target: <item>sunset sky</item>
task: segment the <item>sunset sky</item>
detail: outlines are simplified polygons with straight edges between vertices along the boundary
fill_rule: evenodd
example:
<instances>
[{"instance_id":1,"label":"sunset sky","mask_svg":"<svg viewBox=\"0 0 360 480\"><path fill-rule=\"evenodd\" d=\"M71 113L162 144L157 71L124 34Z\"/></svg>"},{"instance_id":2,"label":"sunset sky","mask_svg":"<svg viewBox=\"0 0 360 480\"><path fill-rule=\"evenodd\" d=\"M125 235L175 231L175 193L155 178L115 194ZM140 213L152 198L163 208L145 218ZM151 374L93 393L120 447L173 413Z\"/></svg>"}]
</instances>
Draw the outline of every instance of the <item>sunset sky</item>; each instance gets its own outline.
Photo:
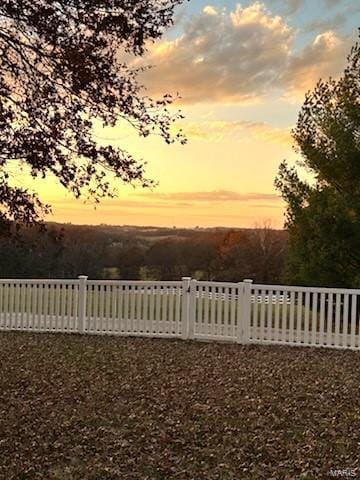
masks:
<instances>
[{"instance_id":1,"label":"sunset sky","mask_svg":"<svg viewBox=\"0 0 360 480\"><path fill-rule=\"evenodd\" d=\"M40 192L41 198L53 204L53 214L48 220L86 224L106 223L119 225L196 226L220 226L249 227L270 220L274 227L282 227L284 207L273 186L279 163L285 158L292 162L296 159L290 136L306 91L314 86L319 77L337 76L343 70L347 54L356 38L360 17L360 1L348 0L268 0L260 2L225 0L190 0L177 9L174 26L162 40L151 46L144 62L155 65L143 79L152 96L179 92L183 99L177 105L187 117L180 124L188 137L188 145L166 145L158 138L139 139L121 125L103 130L96 126L95 133L100 143L127 146L131 152L148 162L147 175L160 183L153 191L119 185L118 199L104 201L95 211L92 205L75 200L51 180L33 182L23 179Z\"/></svg>"}]
</instances>

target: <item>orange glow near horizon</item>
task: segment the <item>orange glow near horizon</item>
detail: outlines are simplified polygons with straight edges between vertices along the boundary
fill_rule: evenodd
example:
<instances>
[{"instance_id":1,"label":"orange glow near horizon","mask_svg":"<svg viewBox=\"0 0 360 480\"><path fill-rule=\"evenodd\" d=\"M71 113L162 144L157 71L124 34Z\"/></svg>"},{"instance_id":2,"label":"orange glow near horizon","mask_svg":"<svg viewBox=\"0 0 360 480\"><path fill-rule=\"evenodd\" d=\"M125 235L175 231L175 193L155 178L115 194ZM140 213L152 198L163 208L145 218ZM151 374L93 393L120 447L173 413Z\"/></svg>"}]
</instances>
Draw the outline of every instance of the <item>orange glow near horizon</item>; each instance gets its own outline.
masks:
<instances>
[{"instance_id":1,"label":"orange glow near horizon","mask_svg":"<svg viewBox=\"0 0 360 480\"><path fill-rule=\"evenodd\" d=\"M105 199L95 208L93 204L75 199L52 179L27 181L26 186L37 191L42 200L51 204L53 212L46 220L67 223L79 224L144 225L178 227L251 227L269 221L274 228L282 228L284 205L274 189L273 182L279 164L283 157L292 155L288 131L255 124L243 126L225 122L209 123L200 120L197 124L193 121L189 127L183 126L189 137L188 145L167 145L159 138L138 139L127 132L126 137L121 128L105 129L95 129L98 142L124 145L139 158L147 160L147 175L159 184L152 190L121 184L117 185L118 197L111 199Z\"/></svg>"},{"instance_id":2,"label":"orange glow near horizon","mask_svg":"<svg viewBox=\"0 0 360 480\"><path fill-rule=\"evenodd\" d=\"M290 131L294 125L306 91L312 88L319 78L336 77L342 72L356 31L351 24L327 27L314 23L314 15L321 19L322 11L299 1L293 16L283 7L288 2L252 1L241 4L233 0L214 2L201 1L185 2L172 30L162 39L150 46L145 58L137 58L135 66L144 62L155 67L145 71L141 79L153 97L179 92L182 97L178 104L186 118L179 125L188 137L188 145L167 145L157 136L140 140L124 121L113 128L103 128L98 124L94 125L95 139L102 145L110 144L127 149L135 158L147 160L147 176L159 183L152 192L121 184L117 185L117 198L104 200L96 208L73 198L51 178L34 181L14 170L14 177L22 186L38 192L42 201L52 204L53 212L46 220L78 224L146 225L176 227L214 226L249 227L267 222L277 229L283 226L285 205L273 186L280 162L286 159L293 165L297 157L292 147ZM303 10L307 15L296 15Z\"/></svg>"}]
</instances>

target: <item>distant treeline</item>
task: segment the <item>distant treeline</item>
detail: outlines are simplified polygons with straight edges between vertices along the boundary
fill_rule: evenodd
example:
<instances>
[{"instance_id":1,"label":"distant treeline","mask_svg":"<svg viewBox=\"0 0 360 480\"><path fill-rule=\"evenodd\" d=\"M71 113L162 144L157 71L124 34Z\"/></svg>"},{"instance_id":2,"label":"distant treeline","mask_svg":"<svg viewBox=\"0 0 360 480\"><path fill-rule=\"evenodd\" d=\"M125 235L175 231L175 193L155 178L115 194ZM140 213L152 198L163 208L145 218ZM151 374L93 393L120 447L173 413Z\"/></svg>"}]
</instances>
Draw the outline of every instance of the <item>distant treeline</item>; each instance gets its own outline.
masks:
<instances>
[{"instance_id":1,"label":"distant treeline","mask_svg":"<svg viewBox=\"0 0 360 480\"><path fill-rule=\"evenodd\" d=\"M277 283L284 280L284 270L287 240L287 233L266 227L253 229L168 229L144 227L81 226L53 224L47 224L45 231L34 228L24 228L17 235L9 237L3 236L0 240L0 277L35 278L74 278L80 274L87 274L90 278L107 279L177 280L182 276L191 276L198 279L237 282L249 277L258 282Z\"/></svg>"}]
</instances>

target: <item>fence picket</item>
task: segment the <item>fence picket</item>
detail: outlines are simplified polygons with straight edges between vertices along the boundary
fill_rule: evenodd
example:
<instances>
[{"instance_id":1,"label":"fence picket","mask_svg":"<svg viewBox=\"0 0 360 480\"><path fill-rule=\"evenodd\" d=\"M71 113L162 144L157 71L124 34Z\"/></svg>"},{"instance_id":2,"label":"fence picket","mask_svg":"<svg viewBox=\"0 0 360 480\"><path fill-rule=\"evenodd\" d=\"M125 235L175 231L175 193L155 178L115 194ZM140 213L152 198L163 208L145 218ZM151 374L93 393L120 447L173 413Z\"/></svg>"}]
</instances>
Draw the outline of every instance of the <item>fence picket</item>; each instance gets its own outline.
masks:
<instances>
[{"instance_id":1,"label":"fence picket","mask_svg":"<svg viewBox=\"0 0 360 480\"><path fill-rule=\"evenodd\" d=\"M211 327L210 334L213 336L217 335L216 334L216 326L215 322L216 316L216 300L215 295L216 291L216 287L212 287L211 290Z\"/></svg>"},{"instance_id":2,"label":"fence picket","mask_svg":"<svg viewBox=\"0 0 360 480\"><path fill-rule=\"evenodd\" d=\"M25 312L26 308L25 304L26 300L26 286L24 282L21 286L21 296L20 307L21 313L20 324L20 328L23 329L25 328ZM2 311L1 302L0 304L0 312ZM1 301L1 288L0 290L0 303Z\"/></svg>"},{"instance_id":3,"label":"fence picket","mask_svg":"<svg viewBox=\"0 0 360 480\"><path fill-rule=\"evenodd\" d=\"M240 302L238 297L237 302L236 300L236 296L240 296L241 295L237 295L237 288L239 287L231 287L231 292L230 313L230 327L229 336L233 337L234 339L236 336L235 331L236 311L236 304Z\"/></svg>"},{"instance_id":4,"label":"fence picket","mask_svg":"<svg viewBox=\"0 0 360 480\"><path fill-rule=\"evenodd\" d=\"M199 284L198 290L198 294L196 300L196 306L197 304L196 313L196 321L195 332L197 332L200 334L204 334L204 330L205 330L204 326L203 315L203 287Z\"/></svg>"},{"instance_id":5,"label":"fence picket","mask_svg":"<svg viewBox=\"0 0 360 480\"><path fill-rule=\"evenodd\" d=\"M286 342L287 340L287 314L287 291L286 293L283 289L282 294L282 342Z\"/></svg>"},{"instance_id":6,"label":"fence picket","mask_svg":"<svg viewBox=\"0 0 360 480\"><path fill-rule=\"evenodd\" d=\"M259 293L258 289L255 288L254 291L254 303L253 316L252 329L253 333L252 337L257 340L259 338L258 335L258 299Z\"/></svg>"},{"instance_id":7,"label":"fence picket","mask_svg":"<svg viewBox=\"0 0 360 480\"><path fill-rule=\"evenodd\" d=\"M130 292L130 299L129 297L130 303L130 330L133 334L137 332L136 311L136 300L137 302L136 294L136 290L134 286L132 286Z\"/></svg>"},{"instance_id":8,"label":"fence picket","mask_svg":"<svg viewBox=\"0 0 360 480\"><path fill-rule=\"evenodd\" d=\"M267 310L266 329L266 338L267 340L271 340L272 336L271 334L272 330L272 326L273 306L273 291L269 289L268 294L268 306Z\"/></svg>"},{"instance_id":9,"label":"fence picket","mask_svg":"<svg viewBox=\"0 0 360 480\"><path fill-rule=\"evenodd\" d=\"M351 332L350 343L351 347L355 347L355 342L356 324L356 315L357 303L357 299L356 295L352 295L351 317Z\"/></svg>"},{"instance_id":10,"label":"fence picket","mask_svg":"<svg viewBox=\"0 0 360 480\"><path fill-rule=\"evenodd\" d=\"M32 322L34 330L39 328L39 321L37 313L37 305L38 289L38 285L34 284L32 290Z\"/></svg>"},{"instance_id":11,"label":"fence picket","mask_svg":"<svg viewBox=\"0 0 360 480\"><path fill-rule=\"evenodd\" d=\"M325 293L321 293L320 310L320 317L319 336L319 345L324 345L324 337L325 317Z\"/></svg>"},{"instance_id":12,"label":"fence picket","mask_svg":"<svg viewBox=\"0 0 360 480\"><path fill-rule=\"evenodd\" d=\"M168 324L167 303L168 298L167 297L167 288L163 286L162 295L162 308L161 323L162 327L160 333L168 333Z\"/></svg>"},{"instance_id":13,"label":"fence picket","mask_svg":"<svg viewBox=\"0 0 360 480\"><path fill-rule=\"evenodd\" d=\"M280 296L280 291L278 290L276 290L275 301L275 330L273 335L273 339L275 342L279 341L280 337L279 333L279 329L280 323L279 325L280 317L280 300L279 302Z\"/></svg>"},{"instance_id":14,"label":"fence picket","mask_svg":"<svg viewBox=\"0 0 360 480\"><path fill-rule=\"evenodd\" d=\"M161 301L161 289L158 285L156 288L156 298L155 318L156 320L155 333L158 334L160 333L160 329Z\"/></svg>"},{"instance_id":15,"label":"fence picket","mask_svg":"<svg viewBox=\"0 0 360 480\"><path fill-rule=\"evenodd\" d=\"M43 285L39 284L37 290L37 311L36 315L38 319L38 324L39 322L38 328L43 329L41 330L46 330L46 321L43 315Z\"/></svg>"},{"instance_id":16,"label":"fence picket","mask_svg":"<svg viewBox=\"0 0 360 480\"><path fill-rule=\"evenodd\" d=\"M49 306L49 289L47 284L44 284L43 289L43 315L44 321L46 328L46 330L51 330L51 324L49 320L48 310Z\"/></svg>"},{"instance_id":17,"label":"fence picket","mask_svg":"<svg viewBox=\"0 0 360 480\"><path fill-rule=\"evenodd\" d=\"M9 287L9 328L11 328L15 325L13 325L14 319L13 321L14 302L14 285L10 284Z\"/></svg>"},{"instance_id":18,"label":"fence picket","mask_svg":"<svg viewBox=\"0 0 360 480\"><path fill-rule=\"evenodd\" d=\"M104 304L105 302L104 311L104 329L106 332L110 332L110 313L111 303L112 289L112 285L110 285L106 287L104 294Z\"/></svg>"},{"instance_id":19,"label":"fence picket","mask_svg":"<svg viewBox=\"0 0 360 480\"><path fill-rule=\"evenodd\" d=\"M175 333L174 322L174 295L173 290L170 286L169 291L169 296L168 303L169 313L168 317L169 325L169 333L173 335Z\"/></svg>"},{"instance_id":20,"label":"fence picket","mask_svg":"<svg viewBox=\"0 0 360 480\"><path fill-rule=\"evenodd\" d=\"M348 325L349 305L349 295L345 293L344 298L344 304L343 317L342 344L344 347L348 346Z\"/></svg>"},{"instance_id":21,"label":"fence picket","mask_svg":"<svg viewBox=\"0 0 360 480\"><path fill-rule=\"evenodd\" d=\"M129 312L129 286L125 285L122 293L123 297L124 307L123 312L123 316L125 328L125 332L130 332L130 322L129 317L130 319Z\"/></svg>"},{"instance_id":22,"label":"fence picket","mask_svg":"<svg viewBox=\"0 0 360 480\"><path fill-rule=\"evenodd\" d=\"M176 330L175 332L176 336L181 336L181 294L180 289L177 288L175 291L176 291L175 319L176 323Z\"/></svg>"},{"instance_id":23,"label":"fence picket","mask_svg":"<svg viewBox=\"0 0 360 480\"><path fill-rule=\"evenodd\" d=\"M26 297L26 329L31 329L31 302L32 290L32 286L31 284L27 284ZM6 311L5 308L5 296L4 299L4 311ZM5 290L4 293L5 295Z\"/></svg>"},{"instance_id":24,"label":"fence picket","mask_svg":"<svg viewBox=\"0 0 360 480\"><path fill-rule=\"evenodd\" d=\"M210 294L209 291L209 287L207 284L205 287L205 291L204 296L205 294L204 307L205 311L204 320L204 332L203 330L204 335L208 335L209 333L209 298Z\"/></svg>"},{"instance_id":25,"label":"fence picket","mask_svg":"<svg viewBox=\"0 0 360 480\"><path fill-rule=\"evenodd\" d=\"M264 335L265 323L265 306L266 308L265 301L265 290L262 290L261 294L260 317L260 334L259 336L260 340L264 340L265 339Z\"/></svg>"},{"instance_id":26,"label":"fence picket","mask_svg":"<svg viewBox=\"0 0 360 480\"><path fill-rule=\"evenodd\" d=\"M118 328L119 322L116 322L117 312L117 305L118 291L118 287L116 286L112 286L111 295L111 326L110 331L114 333L118 332Z\"/></svg>"},{"instance_id":27,"label":"fence picket","mask_svg":"<svg viewBox=\"0 0 360 480\"><path fill-rule=\"evenodd\" d=\"M299 290L297 297L297 336L296 341L299 345L302 341L302 317L303 319L302 310L302 304L303 292Z\"/></svg>"},{"instance_id":28,"label":"fence picket","mask_svg":"<svg viewBox=\"0 0 360 480\"><path fill-rule=\"evenodd\" d=\"M305 294L305 306L304 325L304 344L308 345L309 343L309 327L310 307L310 293L308 290Z\"/></svg>"},{"instance_id":29,"label":"fence picket","mask_svg":"<svg viewBox=\"0 0 360 480\"><path fill-rule=\"evenodd\" d=\"M311 332L312 330L311 342L314 346L316 344L317 330L317 319L318 299L318 294L319 293L315 292L312 297L312 313Z\"/></svg>"},{"instance_id":30,"label":"fence picket","mask_svg":"<svg viewBox=\"0 0 360 480\"><path fill-rule=\"evenodd\" d=\"M224 299L223 318L223 335L228 337L230 335L229 330L229 288L225 286L224 291Z\"/></svg>"},{"instance_id":31,"label":"fence picket","mask_svg":"<svg viewBox=\"0 0 360 480\"><path fill-rule=\"evenodd\" d=\"M217 287L217 307L216 311L215 320L216 326L214 334L217 336L221 336L222 323L223 309L223 303L222 299L223 291L222 287Z\"/></svg>"},{"instance_id":32,"label":"fence picket","mask_svg":"<svg viewBox=\"0 0 360 480\"><path fill-rule=\"evenodd\" d=\"M332 340L333 320L333 294L329 292L328 297L328 301L327 322L327 339L326 344L328 345L332 345Z\"/></svg>"},{"instance_id":33,"label":"fence picket","mask_svg":"<svg viewBox=\"0 0 360 480\"><path fill-rule=\"evenodd\" d=\"M337 294L336 295L335 314L335 331L334 344L337 345L339 344L340 321L340 315L341 297L339 293Z\"/></svg>"},{"instance_id":34,"label":"fence picket","mask_svg":"<svg viewBox=\"0 0 360 480\"><path fill-rule=\"evenodd\" d=\"M155 293L154 288L155 287L151 286L149 288L149 297L148 301L149 305L149 326L148 331L153 334L154 332L154 308L155 304L154 302L155 298L154 295Z\"/></svg>"},{"instance_id":35,"label":"fence picket","mask_svg":"<svg viewBox=\"0 0 360 480\"><path fill-rule=\"evenodd\" d=\"M294 330L295 326L294 325L295 305L295 292L290 292L290 309L289 328L289 342L294 342Z\"/></svg>"}]
</instances>

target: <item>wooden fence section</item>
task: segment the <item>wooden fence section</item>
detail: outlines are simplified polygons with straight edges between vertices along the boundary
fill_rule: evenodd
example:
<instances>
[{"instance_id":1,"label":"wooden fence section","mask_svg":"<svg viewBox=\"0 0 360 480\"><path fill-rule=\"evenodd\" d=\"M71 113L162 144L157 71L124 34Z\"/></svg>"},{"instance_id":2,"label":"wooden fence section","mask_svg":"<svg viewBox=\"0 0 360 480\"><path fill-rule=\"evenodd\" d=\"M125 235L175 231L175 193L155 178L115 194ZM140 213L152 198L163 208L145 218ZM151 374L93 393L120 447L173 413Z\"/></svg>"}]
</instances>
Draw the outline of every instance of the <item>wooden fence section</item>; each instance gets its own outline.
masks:
<instances>
[{"instance_id":1,"label":"wooden fence section","mask_svg":"<svg viewBox=\"0 0 360 480\"><path fill-rule=\"evenodd\" d=\"M317 288L252 284L251 280L235 283L195 281L185 276L181 281L158 282L148 281L89 281L85 275L75 280L0 280L0 330L13 330L123 335L226 341L241 343L281 344L341 348L360 349L360 290Z\"/></svg>"}]
</instances>

